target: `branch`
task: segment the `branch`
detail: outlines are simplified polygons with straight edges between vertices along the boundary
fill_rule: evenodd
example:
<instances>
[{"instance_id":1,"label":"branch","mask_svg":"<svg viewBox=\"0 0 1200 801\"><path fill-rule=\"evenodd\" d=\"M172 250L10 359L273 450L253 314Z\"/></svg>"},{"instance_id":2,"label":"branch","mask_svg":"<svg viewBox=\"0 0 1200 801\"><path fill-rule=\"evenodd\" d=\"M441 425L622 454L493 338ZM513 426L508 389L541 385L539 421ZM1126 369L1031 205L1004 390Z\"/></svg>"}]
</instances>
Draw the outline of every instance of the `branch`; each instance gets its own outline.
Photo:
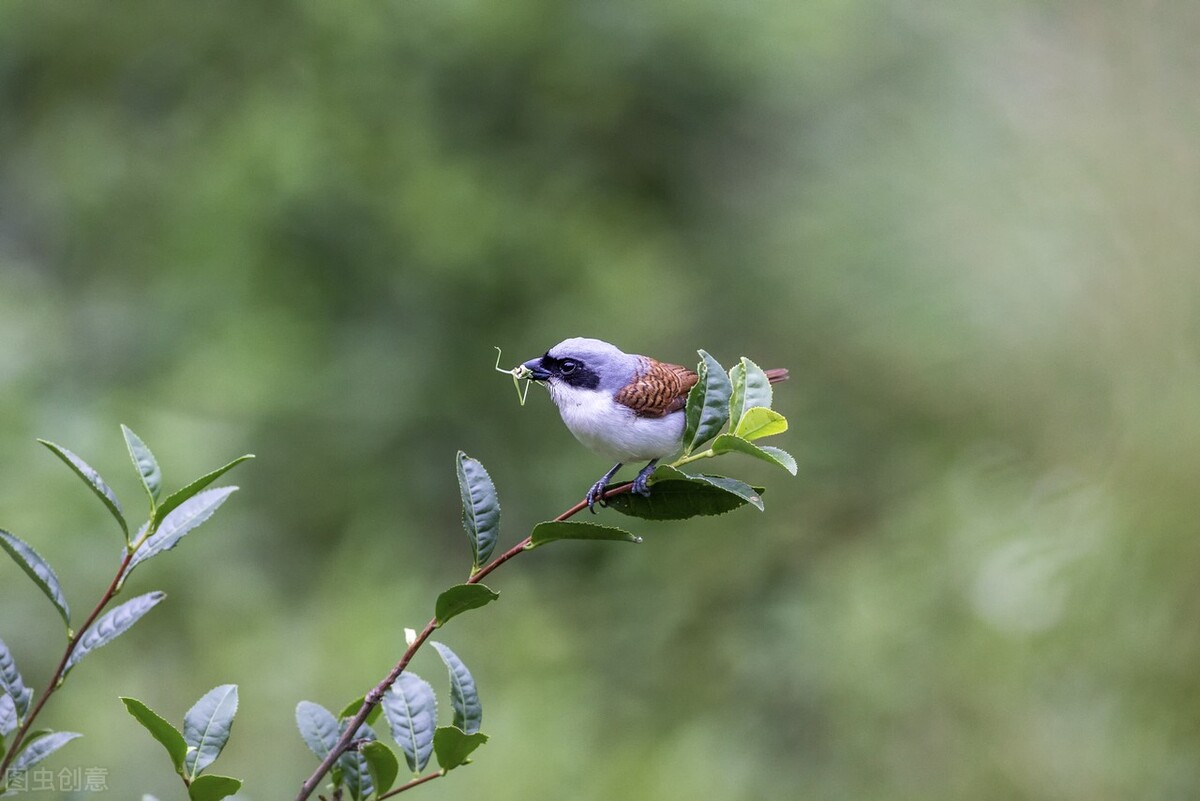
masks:
<instances>
[{"instance_id":1,"label":"branch","mask_svg":"<svg viewBox=\"0 0 1200 801\"><path fill-rule=\"evenodd\" d=\"M34 707L15 734L7 754L0 764L0 777L6 776L8 769L20 750L23 741L49 698L61 685L68 661L83 636L109 603L118 593L122 577L136 549L127 549L116 575L103 595L90 614L69 640L65 651L49 681Z\"/></svg>"},{"instance_id":2,"label":"branch","mask_svg":"<svg viewBox=\"0 0 1200 801\"><path fill-rule=\"evenodd\" d=\"M445 775L445 771L438 771L412 780L379 796L378 801L392 797L427 782Z\"/></svg>"},{"instance_id":3,"label":"branch","mask_svg":"<svg viewBox=\"0 0 1200 801\"><path fill-rule=\"evenodd\" d=\"M434 617L422 629L387 676L367 694L359 710L346 724L345 731L314 772L303 784L294 801L306 801L342 754L351 748L355 735L370 713L380 702L386 692L398 679L416 653L437 627L437 621ZM496 558L467 579L467 584L476 584L501 565L525 551L532 538L528 537ZM553 519L557 523L569 519L587 507L586 501L581 501ZM626 483L605 491L603 499L630 492L633 483ZM398 788L388 795L397 793L442 775L440 772L422 777Z\"/></svg>"}]
</instances>

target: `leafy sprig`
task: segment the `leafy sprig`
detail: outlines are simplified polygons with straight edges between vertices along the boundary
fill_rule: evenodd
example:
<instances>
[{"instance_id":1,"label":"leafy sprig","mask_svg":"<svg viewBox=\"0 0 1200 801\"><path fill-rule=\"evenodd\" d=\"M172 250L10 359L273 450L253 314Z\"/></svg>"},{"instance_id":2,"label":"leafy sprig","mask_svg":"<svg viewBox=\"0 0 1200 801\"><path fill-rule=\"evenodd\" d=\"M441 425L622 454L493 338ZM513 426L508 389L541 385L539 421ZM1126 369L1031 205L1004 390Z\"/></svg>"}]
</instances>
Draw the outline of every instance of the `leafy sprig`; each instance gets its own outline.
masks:
<instances>
[{"instance_id":1,"label":"leafy sprig","mask_svg":"<svg viewBox=\"0 0 1200 801\"><path fill-rule=\"evenodd\" d=\"M62 685L74 668L89 654L119 637L166 597L159 591L144 593L109 610L108 606L120 593L127 576L135 566L178 544L182 538L208 519L237 488L229 487L201 492L232 467L254 456L247 454L190 483L161 501L163 472L148 445L129 428L122 426L126 448L148 499L147 521L132 535L123 506L109 485L92 466L67 448L46 440L38 440L76 474L106 508L122 532L124 544L115 576L78 629L72 627L70 608L60 579L47 562L28 543L6 531L0 531L0 546L51 602L65 624L66 645L45 689L36 696L27 687L8 648L0 640L0 794L5 793L7 783L40 762L80 734L72 732L35 731L32 727L48 700ZM196 801L213 801L224 796L213 792L202 793L204 786L216 787L219 782L205 781Z\"/></svg>"},{"instance_id":2,"label":"leafy sprig","mask_svg":"<svg viewBox=\"0 0 1200 801\"><path fill-rule=\"evenodd\" d=\"M500 534L500 508L495 485L481 463L461 452L457 455L456 468L472 562L468 580L443 591L436 600L434 615L420 632L411 632L405 652L383 681L336 716L315 702L301 701L296 710L297 729L320 763L301 787L295 801L305 801L328 774L333 799L347 796L354 801L389 798L443 776L466 763L489 738L480 730L483 712L475 680L463 661L447 646L428 638L453 618L497 600L500 594L480 582L499 566L526 551L564 540L593 540L641 543L643 538L621 528L570 519L588 506L583 500L553 519L537 524L521 542L491 559ZM685 471L684 466L729 453L740 453L776 465L796 475L796 461L783 450L760 445L755 441L788 430L785 417L772 409L772 390L766 373L745 357L728 372L710 355L700 350L699 379L687 399L682 453L672 464L659 466L652 475L650 497L632 494L630 482L609 488L603 496L609 507L628 516L651 520L680 520L702 515L723 514L747 505L763 510L762 490L732 477ZM448 668L451 725L437 725L438 713L434 688L407 668L417 652L428 640ZM395 787L401 758L370 727L382 708L391 735L414 779ZM436 759L438 769L425 772L431 759ZM519 368L508 372L520 379Z\"/></svg>"},{"instance_id":3,"label":"leafy sprig","mask_svg":"<svg viewBox=\"0 0 1200 801\"><path fill-rule=\"evenodd\" d=\"M205 694L185 713L182 731L176 728L139 700L128 697L121 698L127 710L166 750L173 766L187 790L190 801L217 801L235 793L242 787L242 781L231 777L204 773L222 752L229 738L238 707L238 690L236 685L229 684L216 687Z\"/></svg>"},{"instance_id":4,"label":"leafy sprig","mask_svg":"<svg viewBox=\"0 0 1200 801\"><path fill-rule=\"evenodd\" d=\"M334 799L386 799L443 776L467 764L489 737L482 731L483 711L476 681L463 660L448 646L429 638L456 617L498 600L499 594L481 582L498 567L522 553L567 539L640 543L643 539L623 528L570 519L587 507L583 500L551 520L537 524L521 542L493 557L500 535L500 507L494 483L482 463L460 452L455 460L465 529L472 554L468 579L438 594L430 621L419 632L409 631L405 653L380 684L336 713L308 700L297 705L296 720L302 739L321 761L296 798L304 801L328 775ZM32 725L50 697L85 656L119 637L166 597L162 592L147 592L109 609L135 567L172 548L215 513L238 488L209 486L251 455L240 457L163 497L163 473L149 446L129 428L122 426L126 447L148 501L147 521L133 531L115 493L94 468L70 450L49 441L41 442L81 478L118 523L125 544L115 577L78 630L72 628L70 609L59 576L30 545L9 532L0 531L0 545L54 606L66 627L67 645L45 691L35 696L26 685L4 642L0 643L0 794L4 793L3 779L19 775L80 735L72 732L32 731ZM747 505L763 510L762 489L729 476L695 472L688 465L734 452L776 465L795 475L798 465L788 453L759 441L787 430L787 420L772 408L772 390L766 373L745 357L728 372L709 354L699 351L698 380L688 395L681 455L672 463L659 466L650 477L651 496L632 494L629 482L608 489L603 498L615 512L646 520L677 520L726 513ZM206 772L226 745L237 710L237 686L228 683L205 693L185 715L180 731L136 698L122 697L128 712L163 746L191 801L219 801L240 790L241 780ZM451 720L439 726L436 691L407 667L426 641L432 645L447 670ZM381 715L398 753L375 731ZM397 785L404 764L413 778Z\"/></svg>"}]
</instances>

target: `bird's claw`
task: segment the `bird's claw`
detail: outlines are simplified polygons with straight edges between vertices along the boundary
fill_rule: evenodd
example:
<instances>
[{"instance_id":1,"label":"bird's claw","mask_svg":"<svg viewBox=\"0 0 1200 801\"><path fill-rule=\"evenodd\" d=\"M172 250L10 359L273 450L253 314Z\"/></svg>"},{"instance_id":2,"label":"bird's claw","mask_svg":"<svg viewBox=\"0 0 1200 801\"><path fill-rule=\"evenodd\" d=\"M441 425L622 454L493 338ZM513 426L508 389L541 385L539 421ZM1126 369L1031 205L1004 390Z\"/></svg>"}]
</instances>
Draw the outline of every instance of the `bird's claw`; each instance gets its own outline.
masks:
<instances>
[{"instance_id":1,"label":"bird's claw","mask_svg":"<svg viewBox=\"0 0 1200 801\"><path fill-rule=\"evenodd\" d=\"M644 497L648 497L651 495L649 484L650 473L644 472L638 475L633 482L631 491Z\"/></svg>"},{"instance_id":2,"label":"bird's claw","mask_svg":"<svg viewBox=\"0 0 1200 801\"><path fill-rule=\"evenodd\" d=\"M607 488L607 482L602 479L594 484L588 491L586 495L586 501L589 511L596 515L595 505L598 503L603 507L607 506L607 502L604 499L604 494Z\"/></svg>"}]
</instances>

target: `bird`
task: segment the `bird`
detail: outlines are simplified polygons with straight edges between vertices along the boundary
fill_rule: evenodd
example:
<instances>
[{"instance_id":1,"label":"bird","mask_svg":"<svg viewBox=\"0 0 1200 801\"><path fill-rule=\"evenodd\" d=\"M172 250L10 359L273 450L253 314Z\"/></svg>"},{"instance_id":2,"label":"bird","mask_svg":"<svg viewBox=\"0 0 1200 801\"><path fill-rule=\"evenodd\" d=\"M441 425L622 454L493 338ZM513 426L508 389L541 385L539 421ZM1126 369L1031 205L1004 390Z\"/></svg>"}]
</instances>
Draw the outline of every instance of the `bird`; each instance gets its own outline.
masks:
<instances>
[{"instance_id":1,"label":"bird","mask_svg":"<svg viewBox=\"0 0 1200 801\"><path fill-rule=\"evenodd\" d=\"M699 377L693 369L640 355L626 353L609 342L595 338L575 337L566 339L522 365L526 376L546 387L565 424L577 440L592 451L616 462L586 493L585 500L593 515L597 503L604 505L605 488L625 463L648 461L633 481L631 491L649 498L649 479L659 461L682 448L687 395ZM772 384L788 378L786 368L764 371Z\"/></svg>"}]
</instances>

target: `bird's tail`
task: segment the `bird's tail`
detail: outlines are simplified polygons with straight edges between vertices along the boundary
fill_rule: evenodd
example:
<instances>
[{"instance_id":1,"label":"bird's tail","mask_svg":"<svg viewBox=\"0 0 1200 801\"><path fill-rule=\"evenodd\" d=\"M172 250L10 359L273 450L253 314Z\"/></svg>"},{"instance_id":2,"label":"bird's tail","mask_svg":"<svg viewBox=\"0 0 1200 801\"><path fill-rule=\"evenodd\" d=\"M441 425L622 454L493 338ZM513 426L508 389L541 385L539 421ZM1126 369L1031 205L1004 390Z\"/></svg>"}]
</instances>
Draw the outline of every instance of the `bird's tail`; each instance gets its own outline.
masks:
<instances>
[{"instance_id":1,"label":"bird's tail","mask_svg":"<svg viewBox=\"0 0 1200 801\"><path fill-rule=\"evenodd\" d=\"M785 368L776 368L774 369L769 369L764 371L770 383L773 384L787 380L789 377L789 371Z\"/></svg>"}]
</instances>

